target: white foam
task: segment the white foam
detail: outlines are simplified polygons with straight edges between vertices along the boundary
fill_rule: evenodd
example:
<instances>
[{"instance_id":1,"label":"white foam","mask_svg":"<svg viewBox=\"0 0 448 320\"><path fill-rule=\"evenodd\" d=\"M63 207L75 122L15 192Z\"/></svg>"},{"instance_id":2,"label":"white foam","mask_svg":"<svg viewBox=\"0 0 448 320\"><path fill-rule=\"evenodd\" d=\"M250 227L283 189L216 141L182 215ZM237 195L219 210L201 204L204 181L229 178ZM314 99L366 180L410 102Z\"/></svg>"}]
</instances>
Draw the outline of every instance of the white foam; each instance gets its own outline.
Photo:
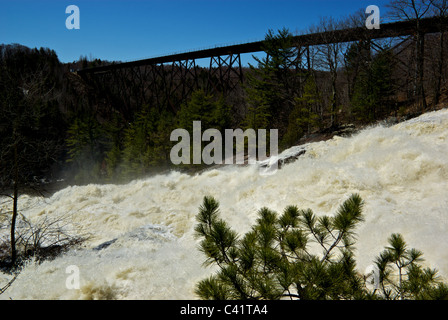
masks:
<instances>
[{"instance_id":1,"label":"white foam","mask_svg":"<svg viewBox=\"0 0 448 320\"><path fill-rule=\"evenodd\" d=\"M203 267L204 256L198 251L198 240L193 238L196 213L204 195L212 195L220 201L222 217L239 233L247 232L255 219L257 210L264 206L280 211L290 204L313 209L316 214L330 214L352 193L360 193L366 204L364 212L366 220L359 228L356 256L359 270L365 270L384 247L391 233L402 233L409 246L422 250L427 262L440 270L440 274L448 280L448 110L444 109L391 127L373 127L347 138L336 137L330 140L306 145L306 153L271 176L261 176L255 166L240 167L228 166L191 176L177 172L134 181L125 185L90 185L82 187L72 186L58 192L48 199L22 197L19 201L24 213L31 221L43 215L51 217L70 213L74 223L80 225L92 235L84 250L72 251L52 261L47 261L39 265L31 263L25 268L12 285L0 298L5 299L172 299L194 299L194 284L211 273L212 269ZM69 265L77 265L80 271L81 289L70 290L64 285L68 275L64 272ZM100 250L94 250L100 245L113 240L111 244ZM0 287L10 278L1 275Z\"/></svg>"}]
</instances>

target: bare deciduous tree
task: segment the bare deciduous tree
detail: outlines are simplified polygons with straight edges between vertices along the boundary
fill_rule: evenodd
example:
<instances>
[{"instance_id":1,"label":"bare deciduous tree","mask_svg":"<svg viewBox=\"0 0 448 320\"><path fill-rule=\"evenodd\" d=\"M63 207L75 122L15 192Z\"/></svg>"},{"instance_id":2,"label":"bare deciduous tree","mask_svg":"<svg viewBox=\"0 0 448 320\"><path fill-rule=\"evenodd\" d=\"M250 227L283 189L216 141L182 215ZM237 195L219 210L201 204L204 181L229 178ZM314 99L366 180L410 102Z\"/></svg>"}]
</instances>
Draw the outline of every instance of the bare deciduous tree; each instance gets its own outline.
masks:
<instances>
[{"instance_id":1,"label":"bare deciduous tree","mask_svg":"<svg viewBox=\"0 0 448 320\"><path fill-rule=\"evenodd\" d=\"M53 102L56 98L51 77L51 66L47 63L39 62L30 70L21 70L22 66L14 65L14 54L22 48L13 48L10 53L6 51L0 58L6 58L9 53L12 57L9 62L5 62L0 59L0 69L2 77L0 79L0 134L1 138L0 143L0 187L1 195L10 198L12 202L10 237L11 253L11 265L15 263L17 256L15 230L17 217L19 213L18 203L21 193L31 192L35 193L43 190L39 182L39 175L48 169L49 164L57 161L57 157L61 151L60 139L63 139L55 128L51 112L55 112Z\"/></svg>"},{"instance_id":2,"label":"bare deciduous tree","mask_svg":"<svg viewBox=\"0 0 448 320\"><path fill-rule=\"evenodd\" d=\"M321 18L320 23L316 26L311 28L310 30L315 33L319 33L321 35L323 44L316 47L317 53L317 60L316 67L321 70L327 71L330 77L329 100L330 127L336 126L338 121L337 118L339 101L337 85L338 77L338 73L343 64L343 53L348 43L343 43L338 40L332 32L344 28L343 22L331 17L328 18Z\"/></svg>"},{"instance_id":3,"label":"bare deciduous tree","mask_svg":"<svg viewBox=\"0 0 448 320\"><path fill-rule=\"evenodd\" d=\"M444 49L445 43L444 39L445 37L446 24L446 20L444 21L448 16L448 0L430 0L432 6L431 15L439 18L439 24L440 30L437 56L435 60L436 64L435 76L434 97L434 106L439 103L441 91L445 61L444 55L446 54Z\"/></svg>"},{"instance_id":4,"label":"bare deciduous tree","mask_svg":"<svg viewBox=\"0 0 448 320\"><path fill-rule=\"evenodd\" d=\"M424 65L425 35L421 27L421 20L429 15L431 7L431 0L393 0L386 6L390 9L389 16L392 20L401 21L413 21L415 24L415 31L416 29L415 38L416 50L415 56L416 60L415 91L415 96L418 98L423 112L427 107L426 97L424 87Z\"/></svg>"}]
</instances>

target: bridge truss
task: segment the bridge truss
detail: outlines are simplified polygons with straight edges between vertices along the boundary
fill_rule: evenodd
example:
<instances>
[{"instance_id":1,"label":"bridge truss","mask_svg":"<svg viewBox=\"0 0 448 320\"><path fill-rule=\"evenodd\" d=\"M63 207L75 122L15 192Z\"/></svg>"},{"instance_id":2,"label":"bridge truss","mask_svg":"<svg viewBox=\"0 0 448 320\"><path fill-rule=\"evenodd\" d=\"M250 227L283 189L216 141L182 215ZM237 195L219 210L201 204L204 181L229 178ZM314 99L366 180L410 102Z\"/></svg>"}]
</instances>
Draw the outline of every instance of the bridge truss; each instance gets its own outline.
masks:
<instances>
[{"instance_id":1,"label":"bridge truss","mask_svg":"<svg viewBox=\"0 0 448 320\"><path fill-rule=\"evenodd\" d=\"M234 90L244 81L244 69L241 62L241 54L263 52L264 41L254 42L182 53L147 59L83 69L76 71L77 76L99 96L113 104L115 109L121 113L132 115L134 107L145 104L157 106L161 108L169 107L174 111L178 110L179 106L186 101L194 90L201 88L208 93L221 93L225 95ZM398 43L397 48L407 40L416 36L417 32L424 34L437 33L447 25L447 19L435 18L421 19L418 30L415 21L406 21L382 24L380 29L369 30L361 27L301 35L293 37L293 42L298 54L294 64L297 70L311 69L310 47L328 44L366 41L375 49L382 49L372 40L390 38L400 38L405 39ZM202 67L197 64L198 59L209 59L209 67Z\"/></svg>"}]
</instances>

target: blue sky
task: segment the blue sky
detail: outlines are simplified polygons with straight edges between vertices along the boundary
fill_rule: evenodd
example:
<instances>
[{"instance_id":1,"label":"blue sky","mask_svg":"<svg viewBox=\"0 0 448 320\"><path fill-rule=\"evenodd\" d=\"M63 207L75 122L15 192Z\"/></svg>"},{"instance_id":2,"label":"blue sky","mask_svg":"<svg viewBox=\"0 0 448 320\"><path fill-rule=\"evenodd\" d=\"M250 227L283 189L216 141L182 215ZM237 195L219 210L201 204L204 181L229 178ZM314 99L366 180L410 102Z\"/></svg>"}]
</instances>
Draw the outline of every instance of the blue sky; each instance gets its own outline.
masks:
<instances>
[{"instance_id":1,"label":"blue sky","mask_svg":"<svg viewBox=\"0 0 448 320\"><path fill-rule=\"evenodd\" d=\"M128 61L179 52L250 41L262 40L269 29L277 30L286 27L292 32L304 30L311 25L319 22L320 17L342 17L373 4L379 6L383 15L388 0L156 0L8 0L0 0L0 43L18 43L33 48L47 47L55 50L61 62L71 62L79 59L80 55L105 60ZM68 30L64 24L68 16L65 12L68 5L77 5L80 11L80 30Z\"/></svg>"}]
</instances>

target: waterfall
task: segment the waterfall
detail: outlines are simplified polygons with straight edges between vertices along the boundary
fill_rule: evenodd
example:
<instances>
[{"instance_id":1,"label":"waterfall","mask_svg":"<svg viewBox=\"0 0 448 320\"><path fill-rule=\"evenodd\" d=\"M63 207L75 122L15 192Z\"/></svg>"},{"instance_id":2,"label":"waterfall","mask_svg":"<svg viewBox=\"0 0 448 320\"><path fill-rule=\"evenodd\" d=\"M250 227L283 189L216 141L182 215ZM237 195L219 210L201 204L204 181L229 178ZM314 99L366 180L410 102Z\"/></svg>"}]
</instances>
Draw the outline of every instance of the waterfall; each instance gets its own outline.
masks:
<instances>
[{"instance_id":1,"label":"waterfall","mask_svg":"<svg viewBox=\"0 0 448 320\"><path fill-rule=\"evenodd\" d=\"M22 213L32 222L44 216L50 217L69 216L72 223L90 236L81 249L71 250L55 258L39 264L31 262L26 265L11 286L0 299L194 299L195 284L212 273L214 269L203 265L205 258L198 248L198 240L194 238L195 217L204 195L214 196L220 203L221 215L235 231L242 234L249 230L256 218L257 210L265 206L280 212L288 205L295 205L304 209L311 208L317 215L334 213L338 206L352 193L359 193L365 202L364 212L365 220L356 230L358 237L355 254L360 272L365 270L387 244L387 238L393 233L401 233L409 246L421 250L428 265L437 268L445 281L448 276L448 109L442 109L393 126L375 126L367 128L350 137L335 137L329 140L299 146L307 151L272 175L261 175L256 165L243 166L229 165L202 172L194 176L176 172L139 179L126 184L69 186L47 198L22 196L19 201ZM80 289L67 288L68 266L76 266L79 271ZM0 273L0 288L13 277ZM6 212L8 204L2 203L2 210Z\"/></svg>"}]
</instances>

